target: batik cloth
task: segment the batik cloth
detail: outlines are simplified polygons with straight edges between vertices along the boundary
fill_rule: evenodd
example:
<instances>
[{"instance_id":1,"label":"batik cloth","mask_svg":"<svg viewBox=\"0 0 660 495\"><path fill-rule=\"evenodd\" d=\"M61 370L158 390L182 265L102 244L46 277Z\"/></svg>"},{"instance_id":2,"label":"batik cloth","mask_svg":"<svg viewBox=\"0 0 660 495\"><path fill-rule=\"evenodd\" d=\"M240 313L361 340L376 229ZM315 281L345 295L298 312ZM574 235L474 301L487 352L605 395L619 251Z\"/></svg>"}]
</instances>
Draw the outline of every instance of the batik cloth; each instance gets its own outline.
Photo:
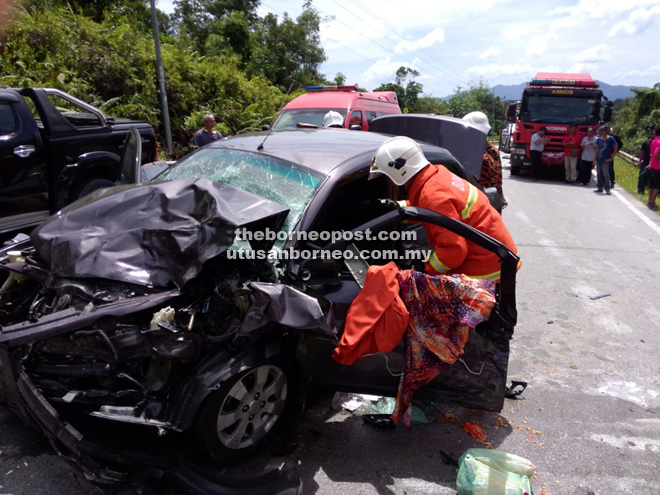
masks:
<instances>
[{"instance_id":1,"label":"batik cloth","mask_svg":"<svg viewBox=\"0 0 660 495\"><path fill-rule=\"evenodd\" d=\"M464 347L468 339L470 330L489 318L495 303L495 283L487 280L473 279L465 275L431 276L421 272L407 270L400 273L399 278L402 299L410 314L409 324L404 335L405 351L403 373L398 390L396 406L391 419L403 422L407 428L411 428L411 406L413 394L432 380L447 367L456 362L464 352Z\"/></svg>"},{"instance_id":2,"label":"batik cloth","mask_svg":"<svg viewBox=\"0 0 660 495\"><path fill-rule=\"evenodd\" d=\"M483 157L481 172L478 184L483 189L491 187L495 187L501 195L502 193L502 167L501 158L498 150L491 143L487 142Z\"/></svg>"}]
</instances>

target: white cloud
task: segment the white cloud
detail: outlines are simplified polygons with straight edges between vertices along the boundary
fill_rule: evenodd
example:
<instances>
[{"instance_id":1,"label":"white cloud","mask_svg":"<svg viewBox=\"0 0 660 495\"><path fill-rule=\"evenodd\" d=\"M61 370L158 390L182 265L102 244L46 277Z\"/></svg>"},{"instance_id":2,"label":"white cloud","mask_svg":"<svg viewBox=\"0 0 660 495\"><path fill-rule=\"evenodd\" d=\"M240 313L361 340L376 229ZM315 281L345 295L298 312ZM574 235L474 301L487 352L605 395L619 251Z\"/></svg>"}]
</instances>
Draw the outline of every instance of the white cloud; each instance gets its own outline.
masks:
<instances>
[{"instance_id":1,"label":"white cloud","mask_svg":"<svg viewBox=\"0 0 660 495\"><path fill-rule=\"evenodd\" d=\"M571 73L591 73L595 71L598 67L595 63L589 63L579 62L574 64L565 71Z\"/></svg>"},{"instance_id":2,"label":"white cloud","mask_svg":"<svg viewBox=\"0 0 660 495\"><path fill-rule=\"evenodd\" d=\"M395 53L400 54L406 51L410 52L422 48L427 48L438 42L444 42L445 38L445 31L440 27L438 27L422 38L412 42L405 40L398 43L395 48Z\"/></svg>"},{"instance_id":3,"label":"white cloud","mask_svg":"<svg viewBox=\"0 0 660 495\"><path fill-rule=\"evenodd\" d=\"M528 64L486 64L488 65L473 66L466 70L467 75L476 78L495 79L504 76L523 76L524 79L532 79L537 72L559 72L561 68L554 66L539 67Z\"/></svg>"},{"instance_id":4,"label":"white cloud","mask_svg":"<svg viewBox=\"0 0 660 495\"><path fill-rule=\"evenodd\" d=\"M492 59L497 57L501 54L502 50L501 46L492 46L486 50L479 55L478 57L481 61L482 60Z\"/></svg>"},{"instance_id":5,"label":"white cloud","mask_svg":"<svg viewBox=\"0 0 660 495\"><path fill-rule=\"evenodd\" d=\"M550 42L554 41L558 38L552 34L546 34L542 36L538 36L538 34L533 34L529 39L527 44L525 48L525 54L532 57L536 57L544 54L548 48Z\"/></svg>"},{"instance_id":6,"label":"white cloud","mask_svg":"<svg viewBox=\"0 0 660 495\"><path fill-rule=\"evenodd\" d=\"M626 70L620 71L614 74L615 78L623 79L636 78L660 78L660 65L655 65L643 70Z\"/></svg>"},{"instance_id":7,"label":"white cloud","mask_svg":"<svg viewBox=\"0 0 660 495\"><path fill-rule=\"evenodd\" d=\"M523 23L509 23L505 25L502 31L502 35L505 39L513 41L520 40L534 33L536 33L544 27L544 23L540 22L527 21Z\"/></svg>"},{"instance_id":8,"label":"white cloud","mask_svg":"<svg viewBox=\"0 0 660 495\"><path fill-rule=\"evenodd\" d=\"M612 37L627 36L633 36L643 31L656 21L656 18L660 18L660 5L658 5L649 9L638 9L633 11L630 15L627 21L621 21L612 27L608 33L608 36Z\"/></svg>"},{"instance_id":9,"label":"white cloud","mask_svg":"<svg viewBox=\"0 0 660 495\"><path fill-rule=\"evenodd\" d=\"M612 47L606 43L603 43L590 47L584 50L571 58L572 61L579 63L589 63L600 62L605 61L609 59L609 53L612 49Z\"/></svg>"},{"instance_id":10,"label":"white cloud","mask_svg":"<svg viewBox=\"0 0 660 495\"><path fill-rule=\"evenodd\" d=\"M370 66L362 76L361 81L368 83L390 82L394 80L395 74L398 69L403 66L415 68L420 61L417 57L412 64L402 61L392 61L390 55L384 59L379 60Z\"/></svg>"}]
</instances>

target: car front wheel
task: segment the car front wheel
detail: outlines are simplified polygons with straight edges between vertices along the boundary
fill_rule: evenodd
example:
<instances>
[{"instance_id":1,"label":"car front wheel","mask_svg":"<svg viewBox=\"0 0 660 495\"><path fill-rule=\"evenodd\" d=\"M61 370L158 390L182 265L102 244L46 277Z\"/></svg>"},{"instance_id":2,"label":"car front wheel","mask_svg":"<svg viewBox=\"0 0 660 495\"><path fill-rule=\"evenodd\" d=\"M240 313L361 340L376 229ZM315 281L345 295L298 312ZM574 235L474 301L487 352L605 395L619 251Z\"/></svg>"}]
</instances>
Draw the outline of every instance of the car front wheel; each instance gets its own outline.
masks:
<instances>
[{"instance_id":1,"label":"car front wheel","mask_svg":"<svg viewBox=\"0 0 660 495\"><path fill-rule=\"evenodd\" d=\"M229 463L243 460L251 456L264 447L284 424L285 418L292 406L295 394L295 370L285 359L273 360L238 374L225 381L220 387L209 395L204 404L197 423L197 431L198 445L202 446L206 454L218 463Z\"/></svg>"},{"instance_id":2,"label":"car front wheel","mask_svg":"<svg viewBox=\"0 0 660 495\"><path fill-rule=\"evenodd\" d=\"M94 179L89 181L85 183L80 187L76 196L76 199L79 199L99 189L107 188L115 186L114 182L110 180L100 178L102 179Z\"/></svg>"}]
</instances>

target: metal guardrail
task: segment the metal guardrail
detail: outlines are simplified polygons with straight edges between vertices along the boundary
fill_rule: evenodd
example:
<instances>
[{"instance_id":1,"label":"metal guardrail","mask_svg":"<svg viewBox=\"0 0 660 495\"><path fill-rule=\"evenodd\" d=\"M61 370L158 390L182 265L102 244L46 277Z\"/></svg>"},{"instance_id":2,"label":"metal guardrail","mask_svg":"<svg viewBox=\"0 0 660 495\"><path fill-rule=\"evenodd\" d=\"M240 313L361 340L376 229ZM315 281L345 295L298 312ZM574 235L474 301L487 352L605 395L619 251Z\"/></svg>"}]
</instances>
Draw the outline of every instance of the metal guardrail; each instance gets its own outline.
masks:
<instances>
[{"instance_id":1,"label":"metal guardrail","mask_svg":"<svg viewBox=\"0 0 660 495\"><path fill-rule=\"evenodd\" d=\"M624 151L621 151L617 154L620 156L625 160L632 164L636 166L639 166L639 158L636 157Z\"/></svg>"}]
</instances>

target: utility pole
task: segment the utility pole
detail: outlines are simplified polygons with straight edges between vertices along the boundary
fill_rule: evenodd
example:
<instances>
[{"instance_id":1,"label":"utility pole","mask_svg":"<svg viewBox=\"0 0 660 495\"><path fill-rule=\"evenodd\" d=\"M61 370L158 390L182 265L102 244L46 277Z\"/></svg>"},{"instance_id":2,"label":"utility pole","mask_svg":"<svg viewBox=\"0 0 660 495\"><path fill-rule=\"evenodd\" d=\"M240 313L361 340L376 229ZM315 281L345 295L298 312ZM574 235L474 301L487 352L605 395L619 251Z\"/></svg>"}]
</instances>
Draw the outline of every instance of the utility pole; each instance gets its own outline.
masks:
<instances>
[{"instance_id":1,"label":"utility pole","mask_svg":"<svg viewBox=\"0 0 660 495\"><path fill-rule=\"evenodd\" d=\"M163 123L166 137L166 143L168 155L172 155L173 151L168 105L166 93L164 72L162 63L161 52L158 28L158 23L155 2L155 0L150 0L151 8L152 27L155 46L157 74L158 78L160 99L161 103Z\"/></svg>"}]
</instances>

